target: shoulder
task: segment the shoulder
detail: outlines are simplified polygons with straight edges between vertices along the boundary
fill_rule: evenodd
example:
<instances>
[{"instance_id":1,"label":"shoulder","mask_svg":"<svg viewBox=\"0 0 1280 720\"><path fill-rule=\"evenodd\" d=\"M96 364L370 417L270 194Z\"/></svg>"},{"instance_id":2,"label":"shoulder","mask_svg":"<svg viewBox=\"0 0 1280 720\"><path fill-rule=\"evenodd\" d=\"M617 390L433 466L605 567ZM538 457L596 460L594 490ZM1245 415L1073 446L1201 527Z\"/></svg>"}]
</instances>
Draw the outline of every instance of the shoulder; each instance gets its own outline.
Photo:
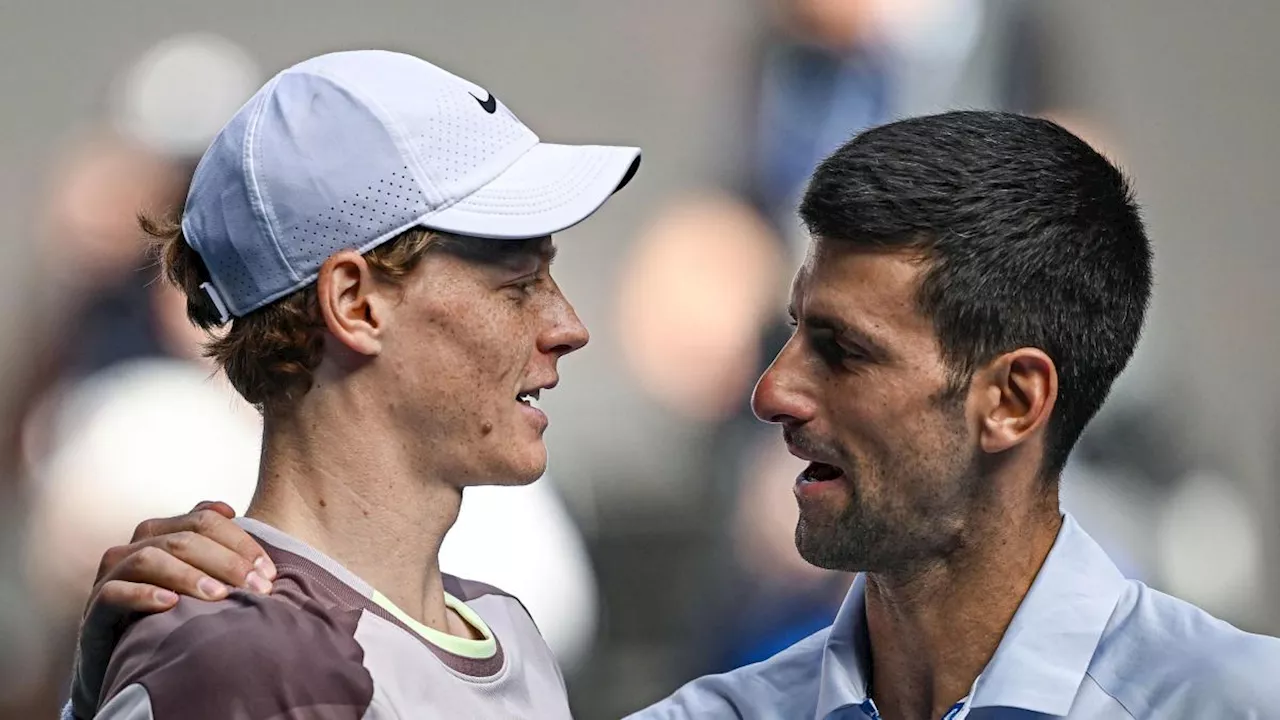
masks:
<instances>
[{"instance_id":1,"label":"shoulder","mask_svg":"<svg viewBox=\"0 0 1280 720\"><path fill-rule=\"evenodd\" d=\"M130 626L113 654L106 677L104 701L132 686L144 688L155 719L178 718L269 718L291 709L319 705L366 708L372 695L372 679L363 666L363 651L353 636L360 617L360 611L311 603L300 605L275 596L265 598L237 592L228 599L212 603L185 598L170 612L145 617Z\"/></svg>"},{"instance_id":2,"label":"shoulder","mask_svg":"<svg viewBox=\"0 0 1280 720\"><path fill-rule=\"evenodd\" d=\"M496 612L513 611L519 618L537 626L523 601L513 594L492 585L447 574L442 574L444 591L466 604L487 620Z\"/></svg>"},{"instance_id":3,"label":"shoulder","mask_svg":"<svg viewBox=\"0 0 1280 720\"><path fill-rule=\"evenodd\" d=\"M1168 717L1183 717L1192 708L1212 714L1274 707L1280 704L1280 639L1246 632L1185 601L1134 582L1122 598L1108 626L1089 672L1096 682L1127 705L1138 716L1163 716L1178 707L1182 714L1172 713Z\"/></svg>"},{"instance_id":4,"label":"shoulder","mask_svg":"<svg viewBox=\"0 0 1280 720\"><path fill-rule=\"evenodd\" d=\"M481 582L467 579L445 573L442 576L445 591L465 602L485 596L505 597L514 600L518 600L514 595L494 586Z\"/></svg>"}]
</instances>

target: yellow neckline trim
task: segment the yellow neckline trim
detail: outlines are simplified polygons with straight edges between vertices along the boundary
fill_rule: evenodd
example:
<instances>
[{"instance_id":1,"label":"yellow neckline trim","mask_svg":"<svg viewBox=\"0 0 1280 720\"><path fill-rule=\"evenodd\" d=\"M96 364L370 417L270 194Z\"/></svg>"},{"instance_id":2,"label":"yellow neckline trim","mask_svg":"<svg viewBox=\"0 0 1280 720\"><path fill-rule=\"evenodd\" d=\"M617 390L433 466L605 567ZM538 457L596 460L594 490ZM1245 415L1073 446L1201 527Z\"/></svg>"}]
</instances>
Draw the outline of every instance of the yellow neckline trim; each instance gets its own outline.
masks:
<instances>
[{"instance_id":1,"label":"yellow neckline trim","mask_svg":"<svg viewBox=\"0 0 1280 720\"><path fill-rule=\"evenodd\" d=\"M381 593L375 590L372 597L374 602L399 620L428 642L453 654L472 659L482 660L493 657L497 651L497 645L493 633L481 617L464 603L448 593L444 593L446 606L456 612L470 625L481 632L483 637L479 640L459 637L434 629L414 619Z\"/></svg>"}]
</instances>

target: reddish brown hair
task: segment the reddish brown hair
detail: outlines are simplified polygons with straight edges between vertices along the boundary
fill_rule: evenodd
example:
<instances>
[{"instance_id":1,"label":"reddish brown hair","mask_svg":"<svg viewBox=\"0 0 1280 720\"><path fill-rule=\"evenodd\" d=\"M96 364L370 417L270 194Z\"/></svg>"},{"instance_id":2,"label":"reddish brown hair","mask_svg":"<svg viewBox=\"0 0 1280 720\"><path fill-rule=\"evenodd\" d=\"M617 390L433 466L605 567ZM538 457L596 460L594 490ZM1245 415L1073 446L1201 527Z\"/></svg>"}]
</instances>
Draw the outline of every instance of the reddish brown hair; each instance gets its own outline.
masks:
<instances>
[{"instance_id":1,"label":"reddish brown hair","mask_svg":"<svg viewBox=\"0 0 1280 720\"><path fill-rule=\"evenodd\" d=\"M179 221L154 219L141 216L140 224L149 237L163 276L186 295L188 317L196 325L210 332L210 340L204 345L204 354L214 360L226 373L233 386L247 400L266 413L291 404L311 388L314 372L322 358L324 331L314 283L233 321L225 332L216 332L221 324L219 312L200 284L210 281L208 271L199 255L184 239ZM371 250L364 257L381 281L399 282L412 271L431 248L441 243L445 236L420 228L413 228Z\"/></svg>"}]
</instances>

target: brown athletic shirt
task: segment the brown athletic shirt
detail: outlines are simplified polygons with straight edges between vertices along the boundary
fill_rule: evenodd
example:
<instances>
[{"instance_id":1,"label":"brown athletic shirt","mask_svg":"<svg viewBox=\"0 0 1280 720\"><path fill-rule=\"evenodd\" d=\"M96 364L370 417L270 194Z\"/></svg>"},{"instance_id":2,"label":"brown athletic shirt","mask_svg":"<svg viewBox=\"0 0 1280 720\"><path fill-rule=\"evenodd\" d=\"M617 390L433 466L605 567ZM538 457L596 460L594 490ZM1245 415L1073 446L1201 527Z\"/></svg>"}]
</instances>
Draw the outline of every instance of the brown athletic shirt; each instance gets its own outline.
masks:
<instances>
[{"instance_id":1,"label":"brown athletic shirt","mask_svg":"<svg viewBox=\"0 0 1280 720\"><path fill-rule=\"evenodd\" d=\"M279 571L270 597L236 591L223 601L207 602L184 596L174 610L141 618L126 631L109 664L97 717L112 720L256 720L515 719L570 719L563 679L552 654L520 601L488 585L445 576L446 602L485 637L481 640L456 638L418 624L362 580L316 550L263 523L241 518L240 524L261 542Z\"/></svg>"}]
</instances>

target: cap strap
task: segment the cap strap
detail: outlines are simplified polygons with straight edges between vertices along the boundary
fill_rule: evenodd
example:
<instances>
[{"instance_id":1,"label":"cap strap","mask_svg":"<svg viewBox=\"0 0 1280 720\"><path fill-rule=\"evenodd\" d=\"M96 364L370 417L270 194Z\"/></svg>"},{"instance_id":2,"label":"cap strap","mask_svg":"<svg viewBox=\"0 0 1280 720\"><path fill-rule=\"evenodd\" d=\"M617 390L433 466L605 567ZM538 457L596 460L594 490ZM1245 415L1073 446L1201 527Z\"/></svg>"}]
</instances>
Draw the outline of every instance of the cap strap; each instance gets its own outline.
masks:
<instances>
[{"instance_id":1,"label":"cap strap","mask_svg":"<svg viewBox=\"0 0 1280 720\"><path fill-rule=\"evenodd\" d=\"M210 282L205 282L200 287L211 299L220 314L220 321L223 325L230 320L230 316L227 307L216 288Z\"/></svg>"}]
</instances>

